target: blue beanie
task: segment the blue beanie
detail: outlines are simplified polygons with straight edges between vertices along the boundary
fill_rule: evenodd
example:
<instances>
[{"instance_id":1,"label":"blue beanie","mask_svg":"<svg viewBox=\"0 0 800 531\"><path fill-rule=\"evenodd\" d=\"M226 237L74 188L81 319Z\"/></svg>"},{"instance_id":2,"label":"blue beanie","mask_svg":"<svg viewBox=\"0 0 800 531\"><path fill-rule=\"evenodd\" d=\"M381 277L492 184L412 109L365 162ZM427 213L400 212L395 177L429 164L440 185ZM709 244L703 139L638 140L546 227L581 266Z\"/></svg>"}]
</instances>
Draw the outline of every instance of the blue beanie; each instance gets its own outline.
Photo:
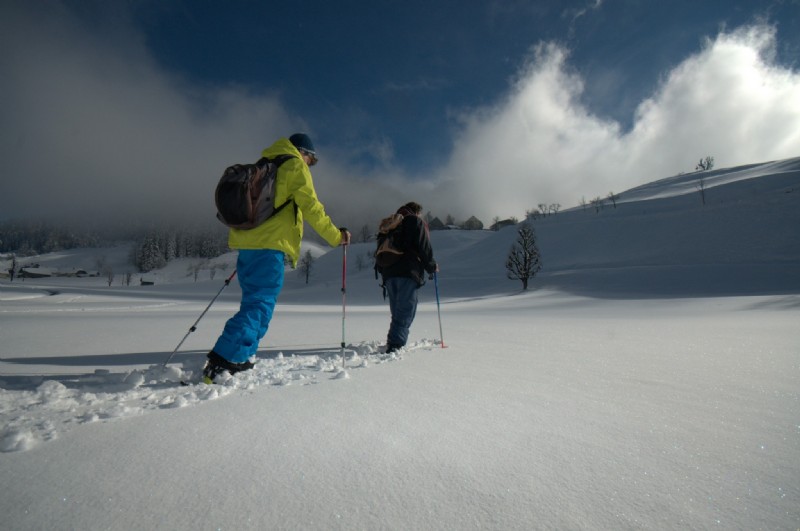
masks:
<instances>
[{"instance_id":1,"label":"blue beanie","mask_svg":"<svg viewBox=\"0 0 800 531\"><path fill-rule=\"evenodd\" d=\"M290 142L297 148L310 154L316 156L315 148L309 136L303 133L296 133L289 137Z\"/></svg>"}]
</instances>

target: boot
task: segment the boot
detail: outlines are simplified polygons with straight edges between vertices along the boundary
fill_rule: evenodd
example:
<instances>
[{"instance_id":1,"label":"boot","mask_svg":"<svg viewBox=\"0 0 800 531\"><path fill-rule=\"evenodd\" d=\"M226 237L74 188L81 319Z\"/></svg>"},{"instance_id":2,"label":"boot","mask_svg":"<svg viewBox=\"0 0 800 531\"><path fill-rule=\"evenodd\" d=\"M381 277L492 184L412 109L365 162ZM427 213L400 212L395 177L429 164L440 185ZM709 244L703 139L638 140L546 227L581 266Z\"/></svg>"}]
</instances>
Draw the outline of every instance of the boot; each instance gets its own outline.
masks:
<instances>
[{"instance_id":1,"label":"boot","mask_svg":"<svg viewBox=\"0 0 800 531\"><path fill-rule=\"evenodd\" d=\"M214 351L210 351L207 356L207 361L203 369L203 381L207 384L212 384L218 375L226 371L232 375L239 372L253 368L254 364L249 361L241 363L236 363L230 362L222 357Z\"/></svg>"}]
</instances>

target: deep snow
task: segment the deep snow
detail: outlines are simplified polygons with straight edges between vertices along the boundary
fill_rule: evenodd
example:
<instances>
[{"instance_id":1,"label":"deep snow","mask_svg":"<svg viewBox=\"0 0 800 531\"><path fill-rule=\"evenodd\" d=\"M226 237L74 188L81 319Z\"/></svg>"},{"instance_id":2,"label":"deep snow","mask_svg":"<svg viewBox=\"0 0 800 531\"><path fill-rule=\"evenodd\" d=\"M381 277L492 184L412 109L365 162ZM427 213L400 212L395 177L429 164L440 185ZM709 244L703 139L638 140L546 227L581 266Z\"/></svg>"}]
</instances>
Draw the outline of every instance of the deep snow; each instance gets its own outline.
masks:
<instances>
[{"instance_id":1,"label":"deep snow","mask_svg":"<svg viewBox=\"0 0 800 531\"><path fill-rule=\"evenodd\" d=\"M310 286L291 272L256 368L221 385L180 387L176 380L197 371L208 348L238 304L238 285L233 281L165 369L162 364L220 288L226 273L194 282L180 261L157 273L156 286L106 286L103 279L0 280L0 476L7 487L0 504L4 529L708 529L797 529L800 525L800 246L800 159L705 173L707 204L703 207L696 186L698 174L665 179L621 194L617 209L607 205L600 213L573 208L534 223L545 266L527 294L505 276L502 263L517 232L435 232L432 237L441 272L443 349L432 282L421 290L423 302L412 330L413 347L395 357L379 353L389 318L371 269L358 267L370 244L349 247L345 320L341 292L342 250L312 249L318 258ZM100 251L121 270L128 249L68 251L36 258L43 266L63 269L89 266ZM347 343L342 369L342 324ZM232 265L235 253L218 259Z\"/></svg>"}]
</instances>

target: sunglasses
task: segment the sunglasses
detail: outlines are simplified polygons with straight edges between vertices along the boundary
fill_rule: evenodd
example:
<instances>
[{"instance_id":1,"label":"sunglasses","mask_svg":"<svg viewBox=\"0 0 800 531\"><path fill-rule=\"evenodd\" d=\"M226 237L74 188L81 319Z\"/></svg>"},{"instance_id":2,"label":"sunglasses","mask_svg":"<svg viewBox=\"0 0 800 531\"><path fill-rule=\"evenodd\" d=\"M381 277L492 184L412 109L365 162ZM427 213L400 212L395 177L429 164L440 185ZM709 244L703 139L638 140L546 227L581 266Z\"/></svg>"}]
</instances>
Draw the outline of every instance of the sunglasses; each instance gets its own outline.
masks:
<instances>
[{"instance_id":1,"label":"sunglasses","mask_svg":"<svg viewBox=\"0 0 800 531\"><path fill-rule=\"evenodd\" d=\"M309 159L308 166L313 166L317 164L318 160L317 156L313 153L310 152L306 150L300 150L300 153L306 155Z\"/></svg>"}]
</instances>

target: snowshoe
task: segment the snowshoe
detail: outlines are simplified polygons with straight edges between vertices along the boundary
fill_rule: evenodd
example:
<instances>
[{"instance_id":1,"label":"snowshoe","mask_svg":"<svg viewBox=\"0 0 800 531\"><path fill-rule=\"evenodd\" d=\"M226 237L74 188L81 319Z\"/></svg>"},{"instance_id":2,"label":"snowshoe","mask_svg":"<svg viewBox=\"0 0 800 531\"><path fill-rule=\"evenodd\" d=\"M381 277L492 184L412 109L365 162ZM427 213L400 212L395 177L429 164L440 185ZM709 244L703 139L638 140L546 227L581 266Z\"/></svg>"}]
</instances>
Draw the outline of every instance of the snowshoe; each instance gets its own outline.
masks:
<instances>
[{"instance_id":1,"label":"snowshoe","mask_svg":"<svg viewBox=\"0 0 800 531\"><path fill-rule=\"evenodd\" d=\"M207 356L207 361L202 372L202 381L207 384L211 384L215 382L216 377L226 371L232 375L238 372L254 368L254 363L248 361L241 363L236 363L230 362L211 350Z\"/></svg>"},{"instance_id":2,"label":"snowshoe","mask_svg":"<svg viewBox=\"0 0 800 531\"><path fill-rule=\"evenodd\" d=\"M399 345L390 343L387 343L385 354L390 354L398 351L403 348L403 345Z\"/></svg>"}]
</instances>

